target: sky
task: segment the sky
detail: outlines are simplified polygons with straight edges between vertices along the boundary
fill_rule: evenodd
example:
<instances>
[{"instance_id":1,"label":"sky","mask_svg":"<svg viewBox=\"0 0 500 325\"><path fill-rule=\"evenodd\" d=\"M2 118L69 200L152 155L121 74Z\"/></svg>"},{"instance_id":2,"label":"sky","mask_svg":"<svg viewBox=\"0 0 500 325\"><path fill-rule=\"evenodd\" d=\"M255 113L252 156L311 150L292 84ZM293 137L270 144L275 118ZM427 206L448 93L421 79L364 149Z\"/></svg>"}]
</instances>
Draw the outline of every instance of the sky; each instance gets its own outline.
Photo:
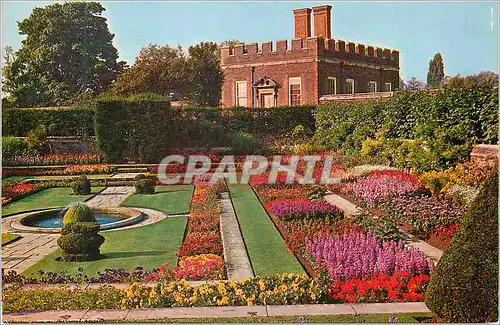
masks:
<instances>
[{"instance_id":1,"label":"sky","mask_svg":"<svg viewBox=\"0 0 500 325\"><path fill-rule=\"evenodd\" d=\"M110 30L115 35L114 44L119 52L120 59L132 64L140 49L152 43L173 46L180 45L185 48L203 41L221 42L228 39L237 39L244 42L259 42L286 39L291 40L294 36L293 9L328 4L332 6L332 38L400 50L401 77L406 80L414 76L425 82L430 59L439 51L443 57L446 75L468 75L488 70L498 72L499 2L335 2L329 1L297 2L165 2L102 1ZM2 1L2 46L11 46L15 49L19 49L23 36L18 34L17 22L27 18L34 7L48 5L53 1L21 1L7 2Z\"/></svg>"}]
</instances>

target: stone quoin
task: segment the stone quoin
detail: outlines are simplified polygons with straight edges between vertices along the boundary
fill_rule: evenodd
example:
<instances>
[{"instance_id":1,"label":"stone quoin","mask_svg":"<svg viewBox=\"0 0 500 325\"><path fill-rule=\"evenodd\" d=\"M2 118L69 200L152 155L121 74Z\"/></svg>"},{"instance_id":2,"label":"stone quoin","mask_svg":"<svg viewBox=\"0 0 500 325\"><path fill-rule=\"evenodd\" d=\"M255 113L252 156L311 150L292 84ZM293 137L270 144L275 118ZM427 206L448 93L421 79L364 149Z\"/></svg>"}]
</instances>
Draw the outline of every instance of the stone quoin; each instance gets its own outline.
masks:
<instances>
[{"instance_id":1,"label":"stone quoin","mask_svg":"<svg viewBox=\"0 0 500 325\"><path fill-rule=\"evenodd\" d=\"M291 41L283 40L272 42L239 44L231 48L227 46L221 48L221 67L224 73L221 103L223 107L239 106L250 107L260 107L314 105L329 98L354 96L361 93L371 93L377 96L390 93L399 88L399 51L340 40L332 38L331 13L332 6L325 5L294 10L295 36ZM311 12L315 21L311 28Z\"/></svg>"}]
</instances>

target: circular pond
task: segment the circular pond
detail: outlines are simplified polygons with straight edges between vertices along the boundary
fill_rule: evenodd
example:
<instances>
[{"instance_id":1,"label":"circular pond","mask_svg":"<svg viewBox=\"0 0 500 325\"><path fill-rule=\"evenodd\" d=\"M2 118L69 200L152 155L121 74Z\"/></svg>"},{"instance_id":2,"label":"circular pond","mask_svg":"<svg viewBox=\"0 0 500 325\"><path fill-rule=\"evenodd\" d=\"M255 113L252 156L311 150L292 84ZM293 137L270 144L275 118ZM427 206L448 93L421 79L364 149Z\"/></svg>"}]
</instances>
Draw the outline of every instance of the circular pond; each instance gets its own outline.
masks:
<instances>
[{"instance_id":1,"label":"circular pond","mask_svg":"<svg viewBox=\"0 0 500 325\"><path fill-rule=\"evenodd\" d=\"M27 232L33 232L56 233L60 232L63 225L63 217L66 209L57 208L59 209L50 209L39 211L23 213L20 217L12 221L10 225L15 229ZM105 230L128 226L139 222L143 220L145 215L136 209L117 207L118 208L92 209L97 222L100 224L100 229Z\"/></svg>"},{"instance_id":2,"label":"circular pond","mask_svg":"<svg viewBox=\"0 0 500 325\"><path fill-rule=\"evenodd\" d=\"M64 213L59 213L56 211L49 211L44 215L40 215L36 218L29 219L24 222L25 225L34 227L49 228L61 228L63 225L63 217ZM118 221L124 219L124 216L108 213L95 213L94 215L97 223L101 225L113 223Z\"/></svg>"}]
</instances>

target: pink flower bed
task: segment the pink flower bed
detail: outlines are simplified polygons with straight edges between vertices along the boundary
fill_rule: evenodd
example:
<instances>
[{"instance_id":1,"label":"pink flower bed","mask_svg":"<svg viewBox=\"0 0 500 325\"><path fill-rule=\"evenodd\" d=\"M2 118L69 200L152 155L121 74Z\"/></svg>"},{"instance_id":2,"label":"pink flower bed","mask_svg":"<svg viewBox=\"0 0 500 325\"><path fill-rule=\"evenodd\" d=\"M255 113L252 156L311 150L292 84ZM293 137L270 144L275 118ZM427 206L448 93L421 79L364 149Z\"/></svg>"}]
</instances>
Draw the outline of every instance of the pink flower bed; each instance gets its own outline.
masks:
<instances>
[{"instance_id":1,"label":"pink flower bed","mask_svg":"<svg viewBox=\"0 0 500 325\"><path fill-rule=\"evenodd\" d=\"M390 197L394 197L417 192L423 189L422 185L417 177L413 175L399 171L386 170L388 171L378 171L368 176L353 182L345 184L341 189L342 193L371 204L376 203L383 199Z\"/></svg>"},{"instance_id":2,"label":"pink flower bed","mask_svg":"<svg viewBox=\"0 0 500 325\"><path fill-rule=\"evenodd\" d=\"M341 218L343 215L339 208L336 207L323 200L312 200L304 198L298 198L288 199L277 199L266 203L266 207L275 215L282 220L286 220L306 218L311 218L336 217Z\"/></svg>"},{"instance_id":3,"label":"pink flower bed","mask_svg":"<svg viewBox=\"0 0 500 325\"><path fill-rule=\"evenodd\" d=\"M341 236L337 235L331 236L319 234L312 240L306 238L306 247L316 262L317 266L326 268L330 276L334 279L347 279L380 274L390 275L401 271L410 273L411 275L424 274L430 274L433 269L433 263L421 254L418 250L411 248L409 249L405 248L402 242L389 241L380 243L372 233L356 233L350 232Z\"/></svg>"}]
</instances>

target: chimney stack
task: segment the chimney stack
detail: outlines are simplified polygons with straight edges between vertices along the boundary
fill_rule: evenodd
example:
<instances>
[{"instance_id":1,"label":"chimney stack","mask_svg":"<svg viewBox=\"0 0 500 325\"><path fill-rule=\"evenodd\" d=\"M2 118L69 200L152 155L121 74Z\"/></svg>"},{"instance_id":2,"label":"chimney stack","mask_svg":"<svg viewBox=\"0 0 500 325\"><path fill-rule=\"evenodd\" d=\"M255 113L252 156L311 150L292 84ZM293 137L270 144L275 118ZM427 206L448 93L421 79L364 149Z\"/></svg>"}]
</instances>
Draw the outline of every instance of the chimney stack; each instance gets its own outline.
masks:
<instances>
[{"instance_id":1,"label":"chimney stack","mask_svg":"<svg viewBox=\"0 0 500 325\"><path fill-rule=\"evenodd\" d=\"M311 37L311 9L307 8L303 8L301 9L297 9L293 10L295 23L295 39L299 38L304 39Z\"/></svg>"},{"instance_id":2,"label":"chimney stack","mask_svg":"<svg viewBox=\"0 0 500 325\"><path fill-rule=\"evenodd\" d=\"M312 8L314 16L314 36L319 37L323 37L327 39L331 39L331 11L332 7L328 5L321 6L317 6Z\"/></svg>"}]
</instances>

